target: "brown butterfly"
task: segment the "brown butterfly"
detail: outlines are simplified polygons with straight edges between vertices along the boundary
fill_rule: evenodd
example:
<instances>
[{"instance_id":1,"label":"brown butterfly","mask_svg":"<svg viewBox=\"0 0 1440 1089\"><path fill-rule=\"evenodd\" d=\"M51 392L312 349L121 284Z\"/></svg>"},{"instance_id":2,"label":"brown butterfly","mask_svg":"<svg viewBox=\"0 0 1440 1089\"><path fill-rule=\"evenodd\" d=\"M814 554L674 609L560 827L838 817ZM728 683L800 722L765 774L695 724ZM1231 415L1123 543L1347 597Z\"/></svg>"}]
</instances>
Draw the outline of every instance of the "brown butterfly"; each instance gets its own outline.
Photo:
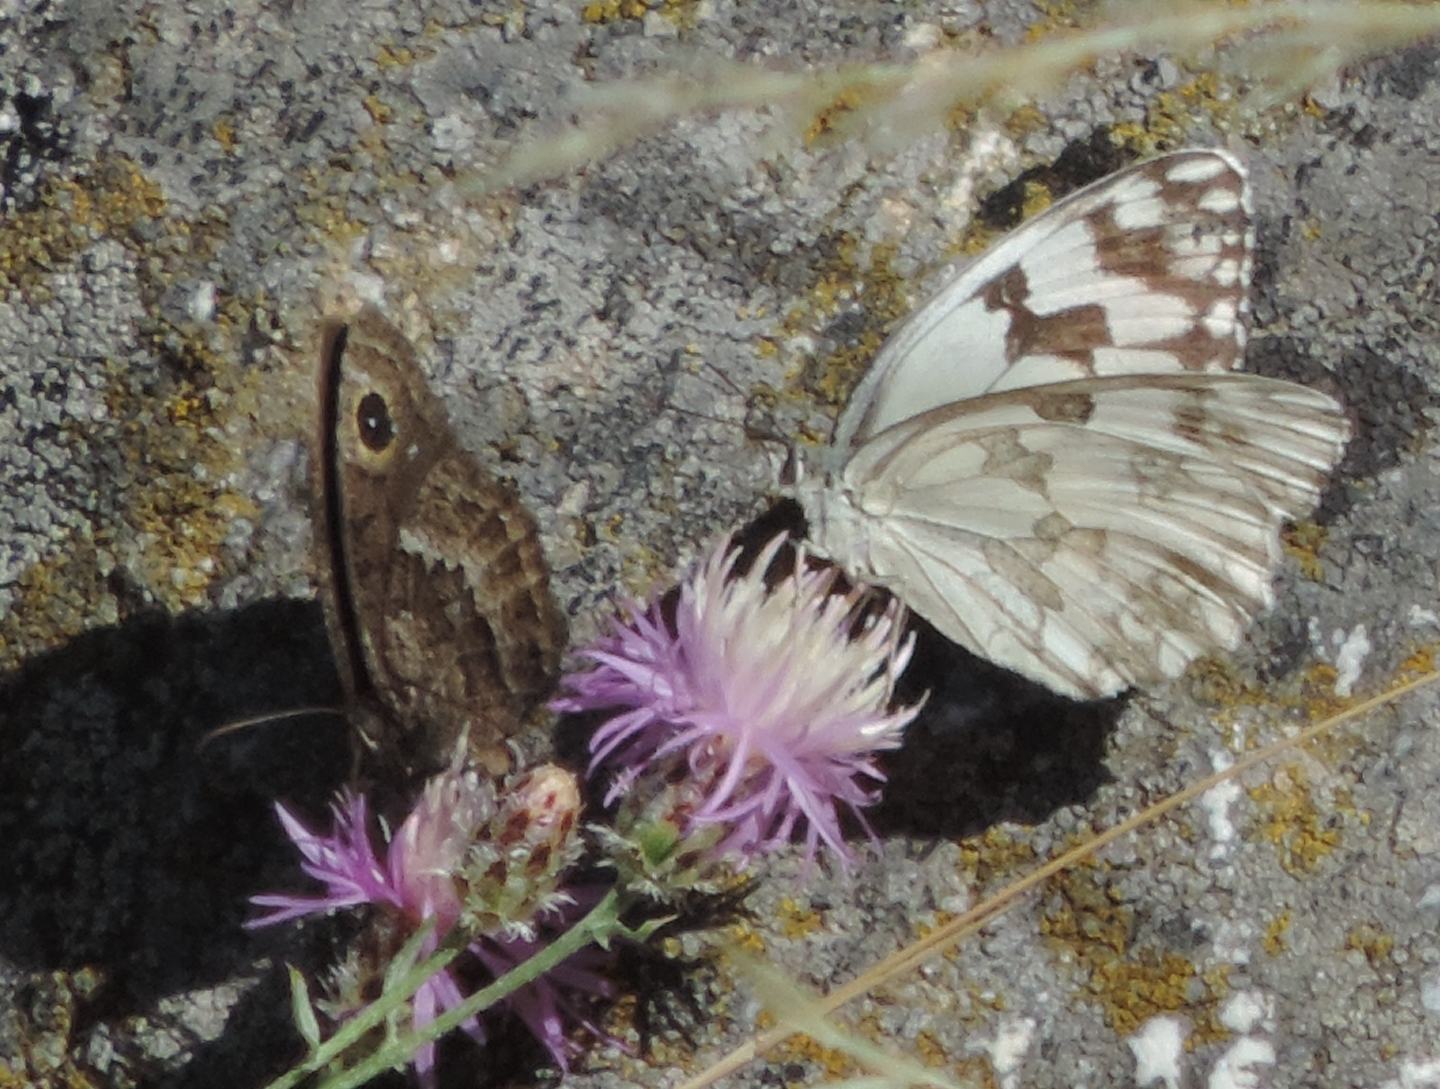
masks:
<instances>
[{"instance_id":1,"label":"brown butterfly","mask_svg":"<svg viewBox=\"0 0 1440 1089\"><path fill-rule=\"evenodd\" d=\"M365 743L387 763L398 759L402 773L425 774L446 764L467 727L472 758L497 773L509 766L505 741L519 730L553 686L566 637L566 621L554 602L534 520L510 486L487 473L455 439L442 404L428 386L409 341L372 307L350 319L328 321L321 332L318 428L312 466L322 602L345 693L347 714Z\"/></svg>"}]
</instances>

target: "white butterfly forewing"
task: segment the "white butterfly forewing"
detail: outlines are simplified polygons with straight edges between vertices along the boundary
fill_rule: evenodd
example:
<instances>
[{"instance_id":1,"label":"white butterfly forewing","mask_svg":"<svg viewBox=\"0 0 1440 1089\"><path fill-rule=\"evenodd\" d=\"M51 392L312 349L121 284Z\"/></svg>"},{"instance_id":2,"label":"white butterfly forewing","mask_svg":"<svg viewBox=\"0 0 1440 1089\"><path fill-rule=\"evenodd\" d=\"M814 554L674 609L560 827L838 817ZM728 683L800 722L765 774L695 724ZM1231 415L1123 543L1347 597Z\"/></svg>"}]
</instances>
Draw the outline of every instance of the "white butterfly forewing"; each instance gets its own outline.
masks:
<instances>
[{"instance_id":1,"label":"white butterfly forewing","mask_svg":"<svg viewBox=\"0 0 1440 1089\"><path fill-rule=\"evenodd\" d=\"M1074 193L1015 230L956 275L904 322L878 354L837 427L834 446L841 454L886 427L943 404L993 391L1103 375L1232 370L1243 355L1253 237L1245 173L1228 153L1200 149L1180 152L1131 167Z\"/></svg>"},{"instance_id":2,"label":"white butterfly forewing","mask_svg":"<svg viewBox=\"0 0 1440 1089\"><path fill-rule=\"evenodd\" d=\"M924 304L882 350L842 419L823 476L796 485L815 545L852 574L890 588L951 640L1065 694L1089 699L1178 673L1205 651L1235 646L1251 617L1270 604L1280 524L1309 510L1348 436L1348 422L1332 397L1297 385L1232 372L1243 351L1251 240L1244 172L1223 152L1186 151L1138 165L1072 196L1008 237Z\"/></svg>"}]
</instances>

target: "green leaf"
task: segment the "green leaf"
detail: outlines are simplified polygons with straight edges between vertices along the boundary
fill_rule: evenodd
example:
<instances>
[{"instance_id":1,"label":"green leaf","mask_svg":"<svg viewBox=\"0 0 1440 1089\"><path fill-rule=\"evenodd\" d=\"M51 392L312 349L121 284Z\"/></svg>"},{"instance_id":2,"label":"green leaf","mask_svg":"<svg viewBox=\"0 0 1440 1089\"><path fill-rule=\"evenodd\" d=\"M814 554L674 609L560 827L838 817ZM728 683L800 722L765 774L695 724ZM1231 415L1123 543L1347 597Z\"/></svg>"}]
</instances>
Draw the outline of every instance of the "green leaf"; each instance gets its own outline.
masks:
<instances>
[{"instance_id":1,"label":"green leaf","mask_svg":"<svg viewBox=\"0 0 1440 1089\"><path fill-rule=\"evenodd\" d=\"M628 927L616 924L615 934L637 944L645 944L654 933L664 926L678 918L678 915L672 914L648 920L637 927ZM608 949L611 935L602 933L596 935L595 942L603 948Z\"/></svg>"},{"instance_id":2,"label":"green leaf","mask_svg":"<svg viewBox=\"0 0 1440 1089\"><path fill-rule=\"evenodd\" d=\"M387 964L383 980L382 991L387 993L393 990L399 980L408 974L422 958L422 945L434 933L436 924L433 916L424 920L421 925Z\"/></svg>"},{"instance_id":3,"label":"green leaf","mask_svg":"<svg viewBox=\"0 0 1440 1089\"><path fill-rule=\"evenodd\" d=\"M320 1027L308 991L308 986L302 973L296 967L287 965L290 983L292 1016L297 1029L307 1045L309 1052L314 1053L319 1047L321 1040Z\"/></svg>"}]
</instances>

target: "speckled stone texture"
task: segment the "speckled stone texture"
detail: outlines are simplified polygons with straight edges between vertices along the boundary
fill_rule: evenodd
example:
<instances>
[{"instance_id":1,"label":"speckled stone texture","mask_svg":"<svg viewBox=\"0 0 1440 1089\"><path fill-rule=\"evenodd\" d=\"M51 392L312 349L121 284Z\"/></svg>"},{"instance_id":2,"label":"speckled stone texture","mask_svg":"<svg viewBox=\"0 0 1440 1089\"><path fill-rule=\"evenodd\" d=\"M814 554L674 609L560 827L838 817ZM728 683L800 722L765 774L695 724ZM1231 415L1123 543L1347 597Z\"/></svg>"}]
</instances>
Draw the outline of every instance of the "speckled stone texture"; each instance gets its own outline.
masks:
<instances>
[{"instance_id":1,"label":"speckled stone texture","mask_svg":"<svg viewBox=\"0 0 1440 1089\"><path fill-rule=\"evenodd\" d=\"M370 298L411 334L464 443L524 494L536 514L576 636L592 633L618 591L642 591L766 507L774 455L743 424L820 437L883 335L949 259L1009 224L1021 208L1157 147L1219 142L1252 167L1261 233L1250 368L1336 390L1352 409L1359 432L1317 516L1293 531L1276 607L1239 652L1124 702L1073 708L926 639L911 681L937 690L891 770L878 847L847 875L776 857L759 872L745 943L809 986L832 987L1058 850L1324 711L1427 666L1440 639L1440 449L1435 445L1440 54L1424 45L1354 67L1292 106L1240 102L1234 84L1167 57L1108 59L1015 117L968 117L881 154L749 111L690 117L584 169L466 203L456 184L571 117L587 84L692 66L710 54L790 68L915 55L948 42L1017 41L1040 16L1028 3L625 2L167 3L23 0L0 11L0 912L0 1085L255 1086L295 1057L281 962L323 967L343 930L244 933L245 895L291 884L296 870L268 808L277 795L316 815L350 764L343 727L323 713L200 742L236 718L338 699L312 580L304 486L319 315ZM983 1085L1034 1089L1082 1086L1440 1086L1440 742L1434 695L1420 696L1224 789L1047 885L949 956L853 1005L856 1029ZM684 1036L661 1031L647 1056L601 1048L568 1079L574 1086L668 1085L753 1029L757 1008L722 970L690 977L716 1014ZM795 1041L736 1075L732 1085L817 1084L837 1074L834 1055ZM518 1077L536 1057L505 1054Z\"/></svg>"}]
</instances>

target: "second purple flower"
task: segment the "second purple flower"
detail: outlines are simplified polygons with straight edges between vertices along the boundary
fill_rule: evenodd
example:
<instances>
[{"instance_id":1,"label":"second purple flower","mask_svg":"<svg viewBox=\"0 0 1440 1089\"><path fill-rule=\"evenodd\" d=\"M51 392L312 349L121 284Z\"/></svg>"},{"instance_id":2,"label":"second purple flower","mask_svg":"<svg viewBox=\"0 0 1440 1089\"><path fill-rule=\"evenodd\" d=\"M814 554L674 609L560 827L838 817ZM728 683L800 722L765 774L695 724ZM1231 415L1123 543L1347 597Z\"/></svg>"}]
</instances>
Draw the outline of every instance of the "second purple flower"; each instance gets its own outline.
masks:
<instances>
[{"instance_id":1,"label":"second purple flower","mask_svg":"<svg viewBox=\"0 0 1440 1089\"><path fill-rule=\"evenodd\" d=\"M567 675L555 710L612 713L590 740L592 773L604 767L616 774L610 797L684 775L694 800L682 818L690 825L724 828L715 851L745 861L802 833L810 856L822 842L846 863L851 855L842 837L841 814L874 804L883 777L875 758L880 751L896 748L920 705L891 709L895 684L910 658L914 637L905 635L905 609L891 598L879 605L868 587L837 588L838 568L812 566L798 545L787 572L767 586L767 575L787 541L782 535L768 542L745 574L735 574L741 551L726 541L682 580L672 610L664 596L643 607L632 603L606 634L581 653L594 667Z\"/></svg>"}]
</instances>

